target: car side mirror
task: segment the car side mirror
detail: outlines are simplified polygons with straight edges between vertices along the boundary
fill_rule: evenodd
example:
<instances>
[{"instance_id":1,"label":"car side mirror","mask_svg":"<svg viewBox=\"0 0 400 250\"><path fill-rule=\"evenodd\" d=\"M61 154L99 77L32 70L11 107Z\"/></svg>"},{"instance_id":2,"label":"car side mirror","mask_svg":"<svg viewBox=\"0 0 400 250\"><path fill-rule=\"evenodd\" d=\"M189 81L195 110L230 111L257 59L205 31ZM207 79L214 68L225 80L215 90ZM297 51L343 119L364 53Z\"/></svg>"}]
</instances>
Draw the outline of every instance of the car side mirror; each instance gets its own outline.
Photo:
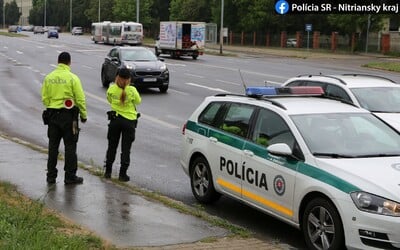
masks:
<instances>
[{"instance_id":1,"label":"car side mirror","mask_svg":"<svg viewBox=\"0 0 400 250\"><path fill-rule=\"evenodd\" d=\"M117 57L113 57L112 56L111 61L115 63L119 63L119 59Z\"/></svg>"},{"instance_id":2,"label":"car side mirror","mask_svg":"<svg viewBox=\"0 0 400 250\"><path fill-rule=\"evenodd\" d=\"M163 58L159 58L158 56L158 60L164 62L166 60Z\"/></svg>"},{"instance_id":3,"label":"car side mirror","mask_svg":"<svg viewBox=\"0 0 400 250\"><path fill-rule=\"evenodd\" d=\"M272 154L274 155L283 156L292 156L293 152L292 151L288 145L284 143L275 143L277 144L273 144L267 147L267 151Z\"/></svg>"}]
</instances>

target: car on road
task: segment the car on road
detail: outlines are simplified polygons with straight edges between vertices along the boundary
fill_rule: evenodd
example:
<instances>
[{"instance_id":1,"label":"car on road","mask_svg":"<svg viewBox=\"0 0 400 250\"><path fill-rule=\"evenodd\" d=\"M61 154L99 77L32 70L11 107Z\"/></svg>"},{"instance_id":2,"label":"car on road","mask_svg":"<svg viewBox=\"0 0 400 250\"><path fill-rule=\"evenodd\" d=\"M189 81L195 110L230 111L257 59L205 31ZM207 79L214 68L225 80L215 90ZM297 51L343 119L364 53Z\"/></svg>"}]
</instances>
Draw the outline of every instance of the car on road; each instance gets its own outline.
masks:
<instances>
[{"instance_id":1,"label":"car on road","mask_svg":"<svg viewBox=\"0 0 400 250\"><path fill-rule=\"evenodd\" d=\"M34 34L44 34L45 32L45 31L44 27L40 26L34 26L33 31Z\"/></svg>"},{"instance_id":2,"label":"car on road","mask_svg":"<svg viewBox=\"0 0 400 250\"><path fill-rule=\"evenodd\" d=\"M58 39L59 38L59 34L57 30L55 29L51 29L47 31L47 37L49 38L53 38L53 37Z\"/></svg>"},{"instance_id":3,"label":"car on road","mask_svg":"<svg viewBox=\"0 0 400 250\"><path fill-rule=\"evenodd\" d=\"M71 34L74 35L83 35L83 28L81 27L73 27L71 31Z\"/></svg>"},{"instance_id":4,"label":"car on road","mask_svg":"<svg viewBox=\"0 0 400 250\"><path fill-rule=\"evenodd\" d=\"M8 32L11 33L17 33L18 31L19 26L15 25L10 25L8 28Z\"/></svg>"},{"instance_id":5,"label":"car on road","mask_svg":"<svg viewBox=\"0 0 400 250\"><path fill-rule=\"evenodd\" d=\"M282 86L321 86L327 96L345 101L366 109L372 112L377 116L384 120L399 131L400 131L400 86L394 81L386 77L376 75L362 74L348 74L326 75L302 75L288 79Z\"/></svg>"},{"instance_id":6,"label":"car on road","mask_svg":"<svg viewBox=\"0 0 400 250\"><path fill-rule=\"evenodd\" d=\"M138 88L158 88L163 93L167 92L169 85L169 70L163 60L155 56L155 54L149 49L145 47L122 47L118 46L111 49L106 56L101 68L101 77L103 87L109 87L110 82L114 81L118 68L122 67L126 67L131 70L131 84Z\"/></svg>"},{"instance_id":7,"label":"car on road","mask_svg":"<svg viewBox=\"0 0 400 250\"><path fill-rule=\"evenodd\" d=\"M283 221L301 230L308 249L400 249L400 134L394 129L368 111L346 103L324 97L322 87L286 87L280 88L268 87L256 88L248 87L247 95L229 94L220 94L205 98L183 126L180 162L185 173L189 176L192 193L199 202L205 204L215 202L222 194L254 207Z\"/></svg>"},{"instance_id":8,"label":"car on road","mask_svg":"<svg viewBox=\"0 0 400 250\"><path fill-rule=\"evenodd\" d=\"M287 39L286 43L286 47L293 47L293 48L297 47L297 39L293 38L288 38L290 39Z\"/></svg>"}]
</instances>

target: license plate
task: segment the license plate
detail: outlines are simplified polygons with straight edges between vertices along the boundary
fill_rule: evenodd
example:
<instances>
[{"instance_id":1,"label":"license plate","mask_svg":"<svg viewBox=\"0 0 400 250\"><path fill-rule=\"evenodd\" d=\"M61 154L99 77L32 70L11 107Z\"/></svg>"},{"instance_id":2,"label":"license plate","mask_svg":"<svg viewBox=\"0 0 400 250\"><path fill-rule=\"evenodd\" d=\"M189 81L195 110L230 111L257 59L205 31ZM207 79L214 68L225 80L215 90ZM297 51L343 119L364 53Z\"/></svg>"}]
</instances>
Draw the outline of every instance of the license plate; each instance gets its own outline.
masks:
<instances>
[{"instance_id":1,"label":"license plate","mask_svg":"<svg viewBox=\"0 0 400 250\"><path fill-rule=\"evenodd\" d=\"M155 82L158 80L155 78L143 78L143 82Z\"/></svg>"}]
</instances>

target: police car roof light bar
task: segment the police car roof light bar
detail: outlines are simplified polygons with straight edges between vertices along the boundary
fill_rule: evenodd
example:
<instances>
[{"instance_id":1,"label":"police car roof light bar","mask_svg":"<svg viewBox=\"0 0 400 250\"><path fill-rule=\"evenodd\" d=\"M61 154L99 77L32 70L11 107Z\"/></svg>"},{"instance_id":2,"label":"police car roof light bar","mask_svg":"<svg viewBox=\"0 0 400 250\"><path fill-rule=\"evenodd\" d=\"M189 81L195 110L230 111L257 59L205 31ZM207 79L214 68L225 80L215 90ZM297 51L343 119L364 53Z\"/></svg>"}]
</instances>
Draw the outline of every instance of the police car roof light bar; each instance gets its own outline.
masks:
<instances>
[{"instance_id":1,"label":"police car roof light bar","mask_svg":"<svg viewBox=\"0 0 400 250\"><path fill-rule=\"evenodd\" d=\"M254 97L269 96L295 95L314 95L319 96L324 95L324 91L323 91L322 87L316 86L298 86L294 87L247 87L246 90L246 96Z\"/></svg>"}]
</instances>

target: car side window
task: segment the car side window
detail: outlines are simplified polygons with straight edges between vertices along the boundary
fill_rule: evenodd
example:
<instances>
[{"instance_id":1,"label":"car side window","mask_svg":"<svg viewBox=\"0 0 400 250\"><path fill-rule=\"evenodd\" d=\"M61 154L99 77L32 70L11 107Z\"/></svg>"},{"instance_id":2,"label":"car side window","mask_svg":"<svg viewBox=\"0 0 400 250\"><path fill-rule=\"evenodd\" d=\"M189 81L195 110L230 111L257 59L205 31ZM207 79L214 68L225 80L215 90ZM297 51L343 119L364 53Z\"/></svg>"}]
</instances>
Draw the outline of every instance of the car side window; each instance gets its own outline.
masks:
<instances>
[{"instance_id":1,"label":"car side window","mask_svg":"<svg viewBox=\"0 0 400 250\"><path fill-rule=\"evenodd\" d=\"M228 108L225 116L219 128L229 133L237 135L242 137L246 137L249 130L249 125L250 119L252 115L255 110L255 107L249 105L236 103L232 103Z\"/></svg>"},{"instance_id":2,"label":"car side window","mask_svg":"<svg viewBox=\"0 0 400 250\"><path fill-rule=\"evenodd\" d=\"M223 102L212 102L214 103L210 103L206 108L200 115L198 120L201 124L202 123L209 125L213 125L214 124L217 117L216 117L219 110L223 104Z\"/></svg>"},{"instance_id":3,"label":"car side window","mask_svg":"<svg viewBox=\"0 0 400 250\"><path fill-rule=\"evenodd\" d=\"M305 82L301 80L295 80L295 81L288 83L287 86L305 86Z\"/></svg>"},{"instance_id":4,"label":"car side window","mask_svg":"<svg viewBox=\"0 0 400 250\"><path fill-rule=\"evenodd\" d=\"M113 58L118 58L118 53L117 49L112 49L110 52L110 57Z\"/></svg>"},{"instance_id":5,"label":"car side window","mask_svg":"<svg viewBox=\"0 0 400 250\"><path fill-rule=\"evenodd\" d=\"M351 99L345 91L345 90L335 85L328 84L326 87L325 92L326 95L330 97L336 98L347 101L348 102L352 103Z\"/></svg>"},{"instance_id":6,"label":"car side window","mask_svg":"<svg viewBox=\"0 0 400 250\"><path fill-rule=\"evenodd\" d=\"M288 126L284 120L277 114L269 110L261 109L258 115L255 125L254 131L252 137L252 141L258 144L266 147L273 144L280 143L286 143L293 151L295 143L295 139Z\"/></svg>"}]
</instances>

